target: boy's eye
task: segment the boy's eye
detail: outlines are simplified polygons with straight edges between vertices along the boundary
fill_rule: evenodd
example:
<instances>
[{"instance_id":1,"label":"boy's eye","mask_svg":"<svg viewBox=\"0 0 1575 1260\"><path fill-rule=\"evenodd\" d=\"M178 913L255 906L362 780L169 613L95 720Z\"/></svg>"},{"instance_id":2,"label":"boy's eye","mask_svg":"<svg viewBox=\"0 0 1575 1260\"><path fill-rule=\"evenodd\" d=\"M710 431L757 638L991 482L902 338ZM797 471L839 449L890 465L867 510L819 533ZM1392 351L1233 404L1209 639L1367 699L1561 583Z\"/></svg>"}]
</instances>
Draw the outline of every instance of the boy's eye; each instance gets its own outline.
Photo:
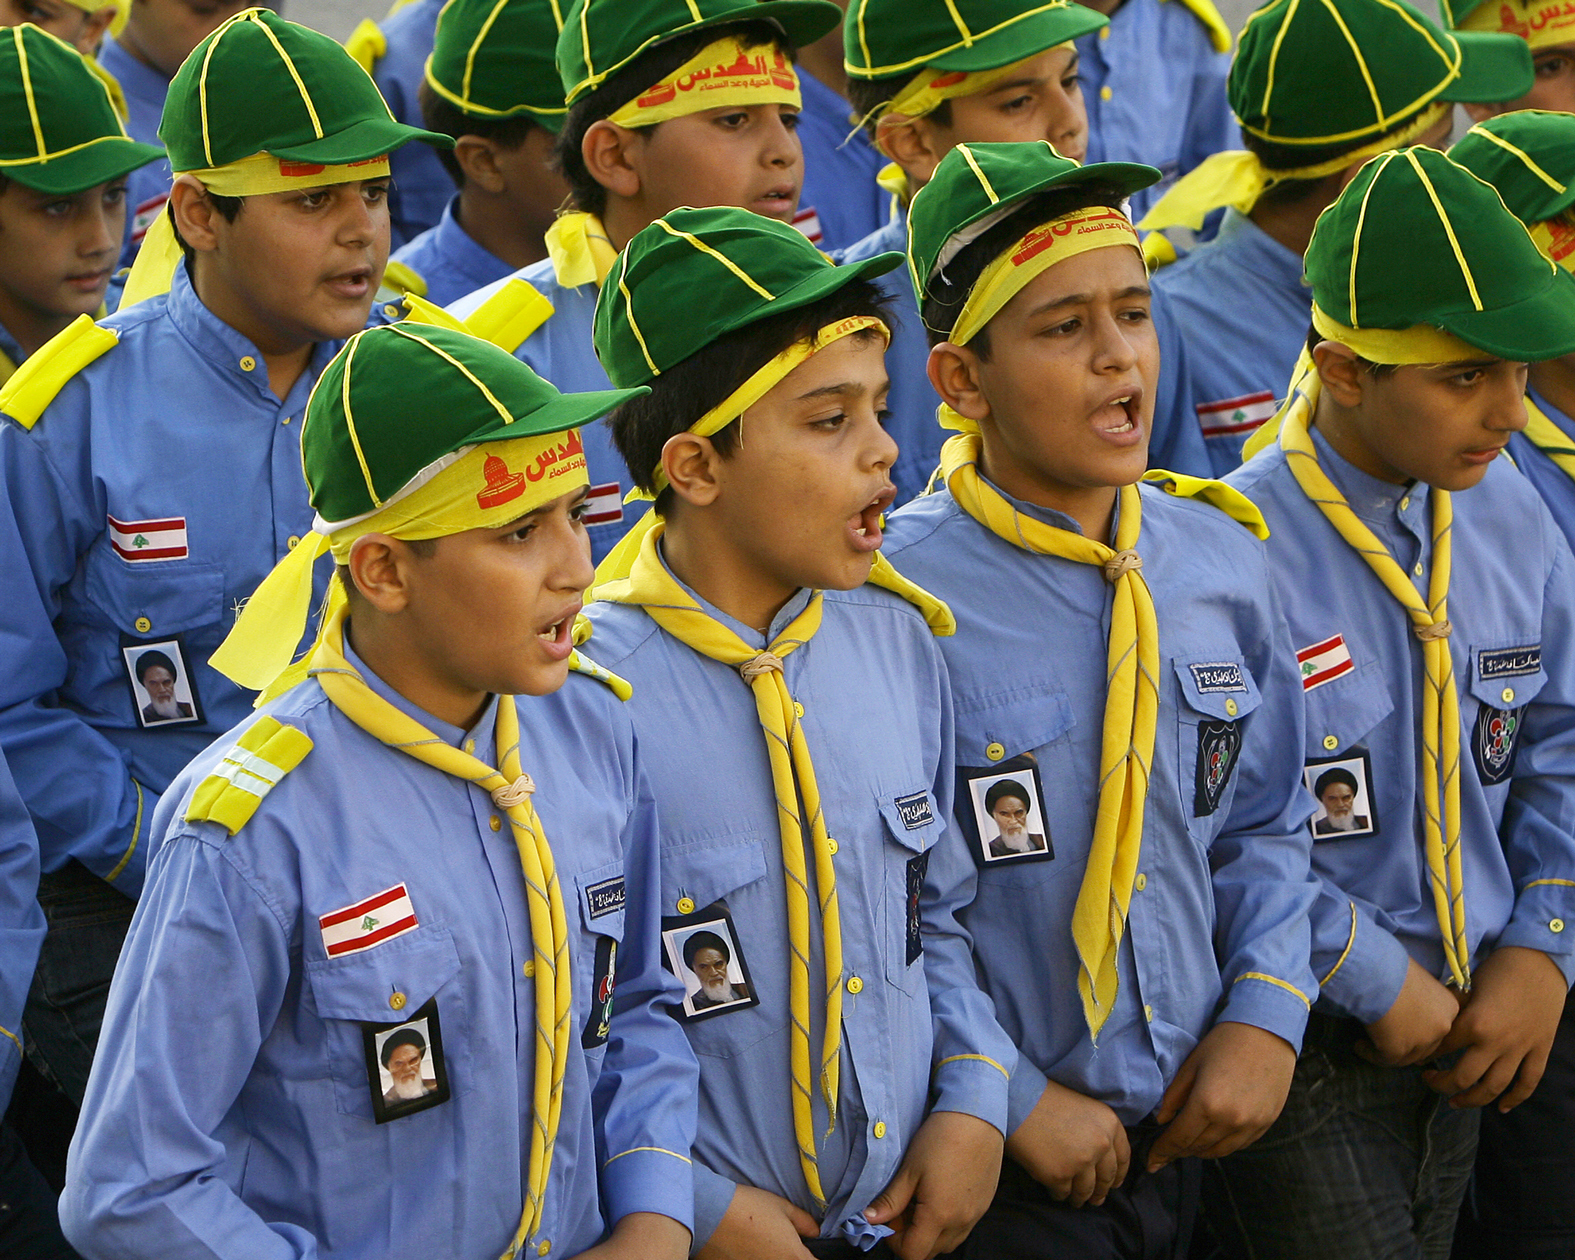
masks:
<instances>
[{"instance_id":1,"label":"boy's eye","mask_svg":"<svg viewBox=\"0 0 1575 1260\"><path fill-rule=\"evenodd\" d=\"M1032 103L1033 99L1032 95L1025 93L1003 103L999 108L1004 112L1016 112L1022 110Z\"/></svg>"},{"instance_id":2,"label":"boy's eye","mask_svg":"<svg viewBox=\"0 0 1575 1260\"><path fill-rule=\"evenodd\" d=\"M883 429L889 428L890 422L893 416L892 410L888 407L881 407L876 414L877 421Z\"/></svg>"},{"instance_id":3,"label":"boy's eye","mask_svg":"<svg viewBox=\"0 0 1575 1260\"><path fill-rule=\"evenodd\" d=\"M1455 375L1450 378L1452 383L1462 386L1470 386L1478 383L1485 378L1485 372L1481 369L1473 369Z\"/></svg>"},{"instance_id":4,"label":"boy's eye","mask_svg":"<svg viewBox=\"0 0 1575 1260\"><path fill-rule=\"evenodd\" d=\"M527 522L511 533L510 537L519 541L526 541L537 528L537 522L533 520Z\"/></svg>"},{"instance_id":5,"label":"boy's eye","mask_svg":"<svg viewBox=\"0 0 1575 1260\"><path fill-rule=\"evenodd\" d=\"M1083 81L1083 76L1079 73L1074 72L1065 77L1061 80L1061 84L1064 90L1069 94L1079 89Z\"/></svg>"},{"instance_id":6,"label":"boy's eye","mask_svg":"<svg viewBox=\"0 0 1575 1260\"><path fill-rule=\"evenodd\" d=\"M747 111L737 111L716 117L714 121L720 125L730 128L740 128L748 123L749 117Z\"/></svg>"},{"instance_id":7,"label":"boy's eye","mask_svg":"<svg viewBox=\"0 0 1575 1260\"><path fill-rule=\"evenodd\" d=\"M107 188L103 196L104 205L117 206L124 202L127 190L125 186Z\"/></svg>"},{"instance_id":8,"label":"boy's eye","mask_svg":"<svg viewBox=\"0 0 1575 1260\"><path fill-rule=\"evenodd\" d=\"M308 209L317 209L326 204L329 198L329 193L324 189L302 193L300 199L302 206Z\"/></svg>"},{"instance_id":9,"label":"boy's eye","mask_svg":"<svg viewBox=\"0 0 1575 1260\"><path fill-rule=\"evenodd\" d=\"M789 130L796 130L800 124L801 118L798 112L786 111L781 114L781 120L784 126Z\"/></svg>"},{"instance_id":10,"label":"boy's eye","mask_svg":"<svg viewBox=\"0 0 1575 1260\"><path fill-rule=\"evenodd\" d=\"M846 413L839 413L833 416L822 418L812 422L812 427L829 431L842 427L847 421Z\"/></svg>"},{"instance_id":11,"label":"boy's eye","mask_svg":"<svg viewBox=\"0 0 1575 1260\"><path fill-rule=\"evenodd\" d=\"M578 524L583 522L589 510L588 500L582 500L571 508L569 513L572 521Z\"/></svg>"},{"instance_id":12,"label":"boy's eye","mask_svg":"<svg viewBox=\"0 0 1575 1260\"><path fill-rule=\"evenodd\" d=\"M43 212L50 217L67 217L72 211L74 203L70 200L59 200L46 203L43 208Z\"/></svg>"},{"instance_id":13,"label":"boy's eye","mask_svg":"<svg viewBox=\"0 0 1575 1260\"><path fill-rule=\"evenodd\" d=\"M1570 64L1570 59L1564 56L1554 56L1540 62L1535 66L1536 73L1539 77L1550 78L1564 72Z\"/></svg>"},{"instance_id":14,"label":"boy's eye","mask_svg":"<svg viewBox=\"0 0 1575 1260\"><path fill-rule=\"evenodd\" d=\"M387 184L372 184L363 187L363 198L370 204L376 204L386 199L389 189Z\"/></svg>"}]
</instances>

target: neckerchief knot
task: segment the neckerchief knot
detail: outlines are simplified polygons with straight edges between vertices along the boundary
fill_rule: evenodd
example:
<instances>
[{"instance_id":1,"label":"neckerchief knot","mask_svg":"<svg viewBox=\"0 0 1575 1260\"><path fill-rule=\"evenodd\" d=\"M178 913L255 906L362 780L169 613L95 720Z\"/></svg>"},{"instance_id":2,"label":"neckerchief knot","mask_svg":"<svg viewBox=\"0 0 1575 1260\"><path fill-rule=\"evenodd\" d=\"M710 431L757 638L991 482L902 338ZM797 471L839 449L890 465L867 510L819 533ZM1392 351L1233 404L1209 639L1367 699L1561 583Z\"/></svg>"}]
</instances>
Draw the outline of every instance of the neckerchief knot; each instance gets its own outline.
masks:
<instances>
[{"instance_id":1,"label":"neckerchief knot","mask_svg":"<svg viewBox=\"0 0 1575 1260\"><path fill-rule=\"evenodd\" d=\"M1429 641L1446 639L1452 634L1452 626L1449 620L1445 619L1426 625L1414 626L1413 630L1416 637L1424 643Z\"/></svg>"},{"instance_id":2,"label":"neckerchief knot","mask_svg":"<svg viewBox=\"0 0 1575 1260\"><path fill-rule=\"evenodd\" d=\"M505 810L524 804L535 791L535 785L530 775L522 772L514 781L495 788L490 793L495 804Z\"/></svg>"},{"instance_id":3,"label":"neckerchief knot","mask_svg":"<svg viewBox=\"0 0 1575 1260\"><path fill-rule=\"evenodd\" d=\"M772 672L781 673L783 669L783 662L780 657L768 651L764 651L739 666L739 671L746 682L752 683L757 678Z\"/></svg>"},{"instance_id":4,"label":"neckerchief knot","mask_svg":"<svg viewBox=\"0 0 1575 1260\"><path fill-rule=\"evenodd\" d=\"M1125 549L1118 552L1103 564L1105 579L1113 585L1128 573L1141 570L1143 566L1142 558L1135 550Z\"/></svg>"}]
</instances>

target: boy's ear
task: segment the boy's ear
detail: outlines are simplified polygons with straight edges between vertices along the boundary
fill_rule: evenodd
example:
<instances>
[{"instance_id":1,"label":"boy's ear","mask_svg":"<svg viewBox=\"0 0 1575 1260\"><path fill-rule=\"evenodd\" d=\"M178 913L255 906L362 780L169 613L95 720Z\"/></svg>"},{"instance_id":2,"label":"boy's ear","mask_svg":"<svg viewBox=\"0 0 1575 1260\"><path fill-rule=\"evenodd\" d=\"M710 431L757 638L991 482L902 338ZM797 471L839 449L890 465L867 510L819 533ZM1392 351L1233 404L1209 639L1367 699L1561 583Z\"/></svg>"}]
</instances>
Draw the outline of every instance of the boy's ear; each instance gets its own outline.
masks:
<instances>
[{"instance_id":1,"label":"boy's ear","mask_svg":"<svg viewBox=\"0 0 1575 1260\"><path fill-rule=\"evenodd\" d=\"M939 143L940 139L934 124L923 118L910 118L900 115L887 115L877 126L876 146L903 169L915 189L929 181L948 149Z\"/></svg>"},{"instance_id":2,"label":"boy's ear","mask_svg":"<svg viewBox=\"0 0 1575 1260\"><path fill-rule=\"evenodd\" d=\"M709 438L685 432L669 438L663 446L661 461L663 470L676 496L692 506L705 507L714 503L720 491L719 474L720 457Z\"/></svg>"},{"instance_id":3,"label":"boy's ear","mask_svg":"<svg viewBox=\"0 0 1575 1260\"><path fill-rule=\"evenodd\" d=\"M409 583L408 566L414 554L406 545L386 535L371 532L353 542L346 567L355 591L375 609L387 616L402 612L409 602Z\"/></svg>"},{"instance_id":4,"label":"boy's ear","mask_svg":"<svg viewBox=\"0 0 1575 1260\"><path fill-rule=\"evenodd\" d=\"M505 192L505 181L497 162L498 146L489 139L475 135L462 135L456 139L452 155L463 172L466 183L494 195Z\"/></svg>"},{"instance_id":5,"label":"boy's ear","mask_svg":"<svg viewBox=\"0 0 1575 1260\"><path fill-rule=\"evenodd\" d=\"M927 364L927 374L933 387L947 405L967 419L981 421L990 417L990 408L979 386L978 357L972 350L945 341L931 348Z\"/></svg>"},{"instance_id":6,"label":"boy's ear","mask_svg":"<svg viewBox=\"0 0 1575 1260\"><path fill-rule=\"evenodd\" d=\"M631 162L631 155L637 161L644 148L644 137L639 133L601 118L588 128L582 141L582 159L589 174L612 194L628 199L638 196L641 186L641 178L636 165Z\"/></svg>"},{"instance_id":7,"label":"boy's ear","mask_svg":"<svg viewBox=\"0 0 1575 1260\"><path fill-rule=\"evenodd\" d=\"M183 175L176 178L171 188L169 206L181 238L198 253L215 252L219 246L214 221L220 218L204 186L192 176Z\"/></svg>"},{"instance_id":8,"label":"boy's ear","mask_svg":"<svg viewBox=\"0 0 1575 1260\"><path fill-rule=\"evenodd\" d=\"M1367 376L1355 353L1348 347L1338 342L1322 341L1313 349L1313 356L1322 385L1337 405L1348 410L1358 408L1362 402Z\"/></svg>"}]
</instances>

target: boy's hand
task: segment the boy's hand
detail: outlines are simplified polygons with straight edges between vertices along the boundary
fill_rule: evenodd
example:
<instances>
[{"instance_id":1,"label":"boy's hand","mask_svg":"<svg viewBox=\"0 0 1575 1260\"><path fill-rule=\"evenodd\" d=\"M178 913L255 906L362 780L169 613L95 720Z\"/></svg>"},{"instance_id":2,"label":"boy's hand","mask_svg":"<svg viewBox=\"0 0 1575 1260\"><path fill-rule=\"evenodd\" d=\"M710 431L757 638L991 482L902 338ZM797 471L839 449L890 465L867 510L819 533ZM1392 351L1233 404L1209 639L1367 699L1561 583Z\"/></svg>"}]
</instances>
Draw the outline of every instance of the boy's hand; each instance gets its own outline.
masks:
<instances>
[{"instance_id":1,"label":"boy's hand","mask_svg":"<svg viewBox=\"0 0 1575 1260\"><path fill-rule=\"evenodd\" d=\"M1535 949L1507 946L1494 951L1473 975L1473 986L1451 1029L1438 1048L1440 1055L1463 1049L1464 1053L1451 1069L1424 1071L1424 1079L1435 1090L1450 1097L1453 1108L1482 1106L1497 1098L1499 1112L1507 1112L1530 1096L1542 1077L1569 991L1562 972L1549 956Z\"/></svg>"},{"instance_id":2,"label":"boy's hand","mask_svg":"<svg viewBox=\"0 0 1575 1260\"><path fill-rule=\"evenodd\" d=\"M1110 1190L1124 1181L1130 1162L1130 1148L1124 1126L1113 1110L1103 1103L1050 1080L1033 1110L1006 1142L1006 1151L1056 1198L1078 1208L1087 1203L1102 1204Z\"/></svg>"},{"instance_id":3,"label":"boy's hand","mask_svg":"<svg viewBox=\"0 0 1575 1260\"><path fill-rule=\"evenodd\" d=\"M1436 1054L1460 1011L1460 999L1455 991L1444 986L1414 960L1409 960L1407 974L1400 993L1388 1012L1367 1028L1371 1042L1359 1041L1354 1048L1358 1056L1378 1065L1401 1067L1425 1061Z\"/></svg>"},{"instance_id":4,"label":"boy's hand","mask_svg":"<svg viewBox=\"0 0 1575 1260\"><path fill-rule=\"evenodd\" d=\"M1186 1059L1161 1101L1155 1117L1165 1127L1152 1147L1146 1167L1153 1173L1180 1156L1220 1158L1255 1142L1276 1120L1288 1094L1297 1058L1295 1049L1279 1036L1248 1024L1225 1020L1215 1025Z\"/></svg>"},{"instance_id":5,"label":"boy's hand","mask_svg":"<svg viewBox=\"0 0 1575 1260\"><path fill-rule=\"evenodd\" d=\"M969 1114L939 1110L928 1117L917 1131L893 1179L864 1214L871 1223L889 1225L896 1233L887 1243L901 1260L927 1260L958 1247L990 1205L998 1183L1003 1145L1002 1135L991 1124Z\"/></svg>"},{"instance_id":6,"label":"boy's hand","mask_svg":"<svg viewBox=\"0 0 1575 1260\"><path fill-rule=\"evenodd\" d=\"M696 1254L696 1260L813 1260L800 1240L819 1235L819 1226L812 1216L787 1200L758 1188L738 1185L721 1221L705 1244Z\"/></svg>"},{"instance_id":7,"label":"boy's hand","mask_svg":"<svg viewBox=\"0 0 1575 1260\"><path fill-rule=\"evenodd\" d=\"M618 1221L607 1241L578 1254L578 1260L685 1260L689 1251L691 1236L689 1230L672 1218L652 1212L635 1212L625 1216Z\"/></svg>"}]
</instances>

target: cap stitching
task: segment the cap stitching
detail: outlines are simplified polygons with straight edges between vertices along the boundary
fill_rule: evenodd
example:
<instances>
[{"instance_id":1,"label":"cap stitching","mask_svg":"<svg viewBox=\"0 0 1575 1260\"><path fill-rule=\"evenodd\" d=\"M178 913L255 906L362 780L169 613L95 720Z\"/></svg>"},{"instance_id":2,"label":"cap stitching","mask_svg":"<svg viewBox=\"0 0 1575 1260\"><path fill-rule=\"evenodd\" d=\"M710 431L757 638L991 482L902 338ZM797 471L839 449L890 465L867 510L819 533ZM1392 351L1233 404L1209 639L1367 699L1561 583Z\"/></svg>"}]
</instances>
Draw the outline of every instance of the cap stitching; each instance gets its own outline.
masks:
<instances>
[{"instance_id":1,"label":"cap stitching","mask_svg":"<svg viewBox=\"0 0 1575 1260\"><path fill-rule=\"evenodd\" d=\"M267 25L259 20L255 23L263 32L280 56L296 85L308 112L317 139L322 139L325 135L310 95L293 62L272 31Z\"/></svg>"},{"instance_id":2,"label":"cap stitching","mask_svg":"<svg viewBox=\"0 0 1575 1260\"><path fill-rule=\"evenodd\" d=\"M412 332L401 324L392 324L387 326L397 334L422 345L446 361L470 381L485 398L502 419L505 426L514 423L516 419L511 412L480 379L460 361L439 346Z\"/></svg>"},{"instance_id":3,"label":"cap stitching","mask_svg":"<svg viewBox=\"0 0 1575 1260\"><path fill-rule=\"evenodd\" d=\"M1402 6L1394 3L1393 0L1378 0L1387 8L1391 9L1409 25L1426 39L1440 59L1451 71L1446 84L1459 76L1463 55L1455 38L1446 32L1445 37L1454 49L1455 57L1453 61L1437 43L1427 25L1420 22Z\"/></svg>"},{"instance_id":4,"label":"cap stitching","mask_svg":"<svg viewBox=\"0 0 1575 1260\"><path fill-rule=\"evenodd\" d=\"M776 300L774 295L759 284L728 257L689 233L673 227L664 218L655 219L655 224L672 235L686 241L699 251L710 256L719 262L750 288L767 301Z\"/></svg>"},{"instance_id":5,"label":"cap stitching","mask_svg":"<svg viewBox=\"0 0 1575 1260\"><path fill-rule=\"evenodd\" d=\"M1465 280L1475 309L1480 312L1485 309L1479 295L1472 273L1456 236L1451 222L1433 186L1421 164L1412 150L1407 150L1404 155L1417 173L1444 227L1456 259Z\"/></svg>"},{"instance_id":6,"label":"cap stitching","mask_svg":"<svg viewBox=\"0 0 1575 1260\"><path fill-rule=\"evenodd\" d=\"M501 12L510 0L498 0L481 26L475 38L468 49L461 89L462 96L468 101L471 95L471 86L475 59L493 25Z\"/></svg>"},{"instance_id":7,"label":"cap stitching","mask_svg":"<svg viewBox=\"0 0 1575 1260\"><path fill-rule=\"evenodd\" d=\"M1271 122L1271 101L1279 52L1299 6L1299 0L1291 0L1271 48L1264 94L1261 109L1266 126Z\"/></svg>"},{"instance_id":8,"label":"cap stitching","mask_svg":"<svg viewBox=\"0 0 1575 1260\"><path fill-rule=\"evenodd\" d=\"M1360 327L1357 311L1356 288L1356 274L1360 245L1365 223L1365 215L1369 198L1387 166L1398 154L1391 152L1379 159L1379 164L1363 193L1352 241L1352 250L1349 274L1349 288L1348 303L1350 310L1350 325L1354 328Z\"/></svg>"},{"instance_id":9,"label":"cap stitching","mask_svg":"<svg viewBox=\"0 0 1575 1260\"><path fill-rule=\"evenodd\" d=\"M992 205L997 204L1000 199L989 180L976 160L970 148L965 143L957 146L967 164L979 181L985 193Z\"/></svg>"},{"instance_id":10,"label":"cap stitching","mask_svg":"<svg viewBox=\"0 0 1575 1260\"><path fill-rule=\"evenodd\" d=\"M865 16L868 5L868 0L858 0L858 7L856 17L856 22L861 50L865 66L869 66L871 59L865 23Z\"/></svg>"},{"instance_id":11,"label":"cap stitching","mask_svg":"<svg viewBox=\"0 0 1575 1260\"><path fill-rule=\"evenodd\" d=\"M31 80L27 54L22 27L14 27L13 40L17 48L19 69L22 78L23 88L38 151L38 160L46 161L49 157L37 109L36 102Z\"/></svg>"},{"instance_id":12,"label":"cap stitching","mask_svg":"<svg viewBox=\"0 0 1575 1260\"><path fill-rule=\"evenodd\" d=\"M1015 24L1042 13L1053 10L1066 10L1072 7L1071 0L1054 0L1014 15L989 29L973 33L971 41L960 41L943 48L935 49L904 62L878 67L869 64L870 56L866 42L863 37L862 10L860 16L861 43L864 47L865 66L861 68L847 67L857 71L857 77L874 79L889 76L929 64L936 58L981 41Z\"/></svg>"},{"instance_id":13,"label":"cap stitching","mask_svg":"<svg viewBox=\"0 0 1575 1260\"><path fill-rule=\"evenodd\" d=\"M1562 195L1568 191L1567 186L1559 182L1550 175L1523 150L1479 124L1470 128L1467 134L1479 135L1507 151L1517 158L1535 175L1557 193Z\"/></svg>"},{"instance_id":14,"label":"cap stitching","mask_svg":"<svg viewBox=\"0 0 1575 1260\"><path fill-rule=\"evenodd\" d=\"M971 48L973 41L973 36L967 24L957 9L954 0L945 0L946 9L963 40L963 46Z\"/></svg>"},{"instance_id":15,"label":"cap stitching","mask_svg":"<svg viewBox=\"0 0 1575 1260\"><path fill-rule=\"evenodd\" d=\"M368 493L377 509L384 505L376 490L371 472L360 443L353 418L350 394L353 360L361 338L359 334L350 340L346 347L341 389L341 400L346 422L347 432L358 461Z\"/></svg>"},{"instance_id":16,"label":"cap stitching","mask_svg":"<svg viewBox=\"0 0 1575 1260\"><path fill-rule=\"evenodd\" d=\"M1367 88L1374 108L1375 122L1380 126L1384 125L1385 117L1384 105L1369 68L1358 44L1332 0L1322 0L1323 7L1329 12L1345 39L1355 59Z\"/></svg>"}]
</instances>

